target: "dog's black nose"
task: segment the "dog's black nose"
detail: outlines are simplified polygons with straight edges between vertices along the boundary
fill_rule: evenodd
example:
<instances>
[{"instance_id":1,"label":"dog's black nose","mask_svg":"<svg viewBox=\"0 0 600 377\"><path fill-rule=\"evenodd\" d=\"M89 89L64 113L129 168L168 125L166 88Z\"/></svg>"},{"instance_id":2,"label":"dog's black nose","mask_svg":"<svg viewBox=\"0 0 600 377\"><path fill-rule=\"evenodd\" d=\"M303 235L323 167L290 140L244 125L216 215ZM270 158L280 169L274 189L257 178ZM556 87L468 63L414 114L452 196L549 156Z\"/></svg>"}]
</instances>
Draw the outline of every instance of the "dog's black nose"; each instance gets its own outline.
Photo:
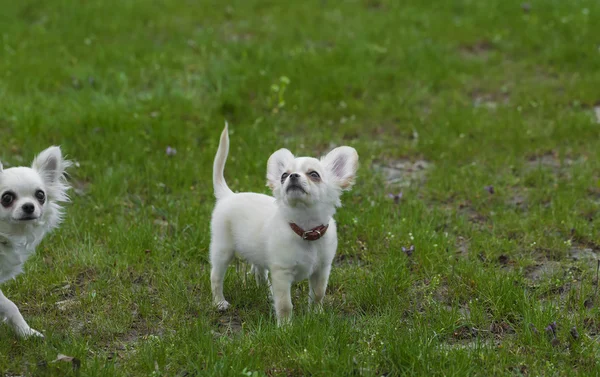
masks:
<instances>
[{"instance_id":1,"label":"dog's black nose","mask_svg":"<svg viewBox=\"0 0 600 377\"><path fill-rule=\"evenodd\" d=\"M293 174L290 174L289 178L294 181L299 179L300 177L300 175L296 173L291 173Z\"/></svg>"},{"instance_id":2,"label":"dog's black nose","mask_svg":"<svg viewBox=\"0 0 600 377\"><path fill-rule=\"evenodd\" d=\"M32 214L35 210L35 208L33 204L31 203L27 203L22 206L22 210L27 214Z\"/></svg>"}]
</instances>

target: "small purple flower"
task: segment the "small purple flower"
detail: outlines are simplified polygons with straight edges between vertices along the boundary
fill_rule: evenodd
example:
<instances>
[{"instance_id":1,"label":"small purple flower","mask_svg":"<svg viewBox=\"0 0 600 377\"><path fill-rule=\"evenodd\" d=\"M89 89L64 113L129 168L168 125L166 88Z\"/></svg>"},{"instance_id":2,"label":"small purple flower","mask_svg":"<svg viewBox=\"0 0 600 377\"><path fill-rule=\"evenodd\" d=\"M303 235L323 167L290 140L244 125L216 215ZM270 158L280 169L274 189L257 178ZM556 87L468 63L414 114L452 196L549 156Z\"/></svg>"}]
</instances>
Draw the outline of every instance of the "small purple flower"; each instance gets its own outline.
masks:
<instances>
[{"instance_id":1,"label":"small purple flower","mask_svg":"<svg viewBox=\"0 0 600 377\"><path fill-rule=\"evenodd\" d=\"M403 193L402 191L397 194L389 193L387 196L392 199L393 199L396 204L398 204L402 198L403 197Z\"/></svg>"},{"instance_id":2,"label":"small purple flower","mask_svg":"<svg viewBox=\"0 0 600 377\"><path fill-rule=\"evenodd\" d=\"M488 193L493 194L495 193L494 186L492 185L488 185L490 186L485 186L484 188Z\"/></svg>"},{"instance_id":3,"label":"small purple flower","mask_svg":"<svg viewBox=\"0 0 600 377\"><path fill-rule=\"evenodd\" d=\"M401 247L402 251L408 256L411 257L415 249L415 246L413 245L412 244L409 248Z\"/></svg>"},{"instance_id":4,"label":"small purple flower","mask_svg":"<svg viewBox=\"0 0 600 377\"><path fill-rule=\"evenodd\" d=\"M166 155L169 156L173 156L177 154L177 150L176 149L171 147L172 146L167 146L166 151Z\"/></svg>"},{"instance_id":5,"label":"small purple flower","mask_svg":"<svg viewBox=\"0 0 600 377\"><path fill-rule=\"evenodd\" d=\"M552 334L553 337L556 337L556 333L557 325L555 320L554 322L550 323L545 329L545 330L548 334Z\"/></svg>"}]
</instances>

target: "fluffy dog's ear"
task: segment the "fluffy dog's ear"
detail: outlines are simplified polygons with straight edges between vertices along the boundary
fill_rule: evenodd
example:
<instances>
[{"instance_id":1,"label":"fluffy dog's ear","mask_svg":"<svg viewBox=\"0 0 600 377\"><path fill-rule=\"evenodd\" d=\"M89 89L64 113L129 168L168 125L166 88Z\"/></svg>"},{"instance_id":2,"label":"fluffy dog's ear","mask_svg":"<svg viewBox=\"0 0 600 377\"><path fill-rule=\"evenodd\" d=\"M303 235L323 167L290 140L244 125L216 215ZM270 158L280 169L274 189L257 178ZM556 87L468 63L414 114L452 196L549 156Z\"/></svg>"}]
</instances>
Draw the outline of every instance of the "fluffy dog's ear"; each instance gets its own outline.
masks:
<instances>
[{"instance_id":1,"label":"fluffy dog's ear","mask_svg":"<svg viewBox=\"0 0 600 377\"><path fill-rule=\"evenodd\" d=\"M0 174L3 170L3 166L1 160L0 163Z\"/></svg>"},{"instance_id":2,"label":"fluffy dog's ear","mask_svg":"<svg viewBox=\"0 0 600 377\"><path fill-rule=\"evenodd\" d=\"M32 164L32 168L39 173L47 184L53 184L57 183L64 173L65 165L60 148L56 146L51 146L40 153L34 160Z\"/></svg>"},{"instance_id":3,"label":"fluffy dog's ear","mask_svg":"<svg viewBox=\"0 0 600 377\"><path fill-rule=\"evenodd\" d=\"M342 189L347 190L351 188L354 183L356 173L358 166L358 154L354 148L346 146L342 146L334 149L324 157L321 160L321 161L328 173L328 177L331 176L334 183Z\"/></svg>"},{"instance_id":4,"label":"fluffy dog's ear","mask_svg":"<svg viewBox=\"0 0 600 377\"><path fill-rule=\"evenodd\" d=\"M267 164L267 184L273 191L277 186L277 184L281 181L281 177L285 170L288 163L294 160L294 155L287 149L283 148L273 153L270 157Z\"/></svg>"}]
</instances>

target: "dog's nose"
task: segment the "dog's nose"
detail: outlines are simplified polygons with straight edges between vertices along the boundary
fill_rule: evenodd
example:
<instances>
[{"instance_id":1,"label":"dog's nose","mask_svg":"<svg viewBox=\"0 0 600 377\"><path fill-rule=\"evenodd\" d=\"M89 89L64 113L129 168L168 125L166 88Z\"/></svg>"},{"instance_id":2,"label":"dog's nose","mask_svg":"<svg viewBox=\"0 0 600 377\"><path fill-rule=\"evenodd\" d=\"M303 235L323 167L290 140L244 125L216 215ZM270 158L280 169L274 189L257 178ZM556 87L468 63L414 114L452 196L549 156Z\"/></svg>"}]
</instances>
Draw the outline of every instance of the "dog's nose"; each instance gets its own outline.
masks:
<instances>
[{"instance_id":1,"label":"dog's nose","mask_svg":"<svg viewBox=\"0 0 600 377\"><path fill-rule=\"evenodd\" d=\"M291 173L293 174L289 174L291 175L289 176L291 180L295 180L294 181L299 179L300 177L300 175L296 173Z\"/></svg>"},{"instance_id":2,"label":"dog's nose","mask_svg":"<svg viewBox=\"0 0 600 377\"><path fill-rule=\"evenodd\" d=\"M35 208L33 204L31 203L27 203L22 206L22 210L27 214L32 214L35 210Z\"/></svg>"}]
</instances>

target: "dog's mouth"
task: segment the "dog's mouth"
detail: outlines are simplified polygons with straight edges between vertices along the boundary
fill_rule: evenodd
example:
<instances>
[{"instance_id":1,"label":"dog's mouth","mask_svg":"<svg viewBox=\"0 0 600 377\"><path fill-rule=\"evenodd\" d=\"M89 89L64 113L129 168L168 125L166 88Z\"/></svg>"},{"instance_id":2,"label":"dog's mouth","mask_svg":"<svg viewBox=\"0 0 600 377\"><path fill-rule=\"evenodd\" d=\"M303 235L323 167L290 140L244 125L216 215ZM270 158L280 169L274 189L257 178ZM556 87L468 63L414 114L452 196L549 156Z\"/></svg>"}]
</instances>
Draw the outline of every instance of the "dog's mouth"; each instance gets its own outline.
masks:
<instances>
[{"instance_id":1,"label":"dog's mouth","mask_svg":"<svg viewBox=\"0 0 600 377\"><path fill-rule=\"evenodd\" d=\"M300 185L294 184L290 184L286 189L286 193L298 191L296 192L300 192L306 194L306 192Z\"/></svg>"},{"instance_id":2,"label":"dog's mouth","mask_svg":"<svg viewBox=\"0 0 600 377\"><path fill-rule=\"evenodd\" d=\"M38 220L39 218L38 216L28 215L26 216L24 216L17 219L14 219L18 222L28 222Z\"/></svg>"}]
</instances>

